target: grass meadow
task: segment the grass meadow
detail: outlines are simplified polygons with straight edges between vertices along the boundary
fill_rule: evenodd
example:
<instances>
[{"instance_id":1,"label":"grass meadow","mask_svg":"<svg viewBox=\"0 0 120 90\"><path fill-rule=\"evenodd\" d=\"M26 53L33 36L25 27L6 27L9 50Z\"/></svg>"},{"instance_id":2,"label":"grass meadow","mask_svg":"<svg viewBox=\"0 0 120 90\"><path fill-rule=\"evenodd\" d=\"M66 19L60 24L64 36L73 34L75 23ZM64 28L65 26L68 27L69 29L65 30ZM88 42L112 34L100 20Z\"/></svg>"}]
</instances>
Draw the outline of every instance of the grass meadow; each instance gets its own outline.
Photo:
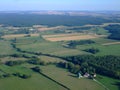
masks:
<instances>
[{"instance_id":1,"label":"grass meadow","mask_svg":"<svg viewBox=\"0 0 120 90\"><path fill-rule=\"evenodd\" d=\"M97 48L101 51L100 52L95 54L96 55L120 55L119 52L120 54L120 44L118 43L119 44L104 45L102 44L110 43L119 42L116 40L112 40L104 38L92 39L93 40L97 43L93 44L81 45L79 45L75 48L72 48L74 49L64 47L63 44L66 42L54 42L46 41L40 38L40 41L38 36L38 39L37 37L35 38L36 37L31 37L27 38L26 37L18 39L17 40L16 46L21 49L27 51L37 52L41 52L45 54L48 54L60 56L70 56L74 55L87 54L91 54L84 51L84 50L88 48L93 48L91 47Z\"/></svg>"},{"instance_id":2,"label":"grass meadow","mask_svg":"<svg viewBox=\"0 0 120 90\"><path fill-rule=\"evenodd\" d=\"M105 90L105 88L93 81L94 80L84 78L78 79L76 76L76 75L70 73L65 69L59 68L55 66L51 65L49 66L45 66L41 67L41 68L43 72L44 73L55 80L63 84L72 90Z\"/></svg>"},{"instance_id":3,"label":"grass meadow","mask_svg":"<svg viewBox=\"0 0 120 90\"><path fill-rule=\"evenodd\" d=\"M22 73L27 74L31 74L31 78L25 79L24 79L17 77L13 76L6 78L0 79L0 86L1 90L17 90L15 89L20 90L66 90L65 88L52 81L45 77L40 74L36 73L35 73L31 70L24 67L19 66L11 67L4 65L0 65L0 70L2 70L7 73L19 72Z\"/></svg>"},{"instance_id":4,"label":"grass meadow","mask_svg":"<svg viewBox=\"0 0 120 90\"><path fill-rule=\"evenodd\" d=\"M10 42L8 41L0 40L0 55L9 55L17 52L16 51L16 50L13 49Z\"/></svg>"},{"instance_id":5,"label":"grass meadow","mask_svg":"<svg viewBox=\"0 0 120 90\"><path fill-rule=\"evenodd\" d=\"M120 90L120 80L114 79L104 76L98 75L96 79L100 82L107 87L108 87L109 90Z\"/></svg>"}]
</instances>

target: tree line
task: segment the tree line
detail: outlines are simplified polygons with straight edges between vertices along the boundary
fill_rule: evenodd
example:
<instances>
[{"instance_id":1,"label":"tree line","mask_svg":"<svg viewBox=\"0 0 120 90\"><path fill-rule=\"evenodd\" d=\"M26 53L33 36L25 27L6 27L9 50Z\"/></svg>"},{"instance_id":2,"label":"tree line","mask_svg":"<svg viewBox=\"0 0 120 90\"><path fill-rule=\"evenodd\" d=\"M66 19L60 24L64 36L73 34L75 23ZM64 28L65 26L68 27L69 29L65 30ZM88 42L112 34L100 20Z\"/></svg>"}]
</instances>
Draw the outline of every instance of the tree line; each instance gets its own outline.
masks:
<instances>
[{"instance_id":1,"label":"tree line","mask_svg":"<svg viewBox=\"0 0 120 90\"><path fill-rule=\"evenodd\" d=\"M74 48L78 45L91 44L96 43L92 40L81 40L77 41L73 40L74 41L69 41L67 44L68 47L70 48Z\"/></svg>"}]
</instances>

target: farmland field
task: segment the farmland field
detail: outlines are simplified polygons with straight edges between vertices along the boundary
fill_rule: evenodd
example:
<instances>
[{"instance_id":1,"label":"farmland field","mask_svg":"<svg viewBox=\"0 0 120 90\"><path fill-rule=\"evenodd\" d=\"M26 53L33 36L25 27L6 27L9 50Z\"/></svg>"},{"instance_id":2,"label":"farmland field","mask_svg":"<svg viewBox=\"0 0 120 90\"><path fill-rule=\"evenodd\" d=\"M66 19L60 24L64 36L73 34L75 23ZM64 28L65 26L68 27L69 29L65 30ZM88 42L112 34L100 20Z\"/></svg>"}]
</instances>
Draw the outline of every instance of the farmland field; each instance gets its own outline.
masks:
<instances>
[{"instance_id":1,"label":"farmland field","mask_svg":"<svg viewBox=\"0 0 120 90\"><path fill-rule=\"evenodd\" d=\"M120 49L120 45L119 44L109 45L104 45L95 44L91 45L84 45L86 46L80 45L76 47L80 50L83 50L89 48L94 48L92 47L97 48L101 51L98 53L94 55L118 55L119 57L120 53L119 55Z\"/></svg>"},{"instance_id":2,"label":"farmland field","mask_svg":"<svg viewBox=\"0 0 120 90\"><path fill-rule=\"evenodd\" d=\"M97 90L95 89L100 90L107 90L105 88L97 83L90 79L84 78L78 79L76 75L77 74L73 74L69 72L65 69L60 68L53 65L50 65L46 66L38 66L42 69L42 73L43 73L56 81L63 84L64 85L69 88L71 89L69 90L76 90L80 89L85 90L83 89L93 90ZM25 64L21 66L30 67L31 67L31 65Z\"/></svg>"},{"instance_id":3,"label":"farmland field","mask_svg":"<svg viewBox=\"0 0 120 90\"><path fill-rule=\"evenodd\" d=\"M27 38L17 39L17 41L16 46L21 49L23 50L37 52L41 52L47 54L57 55L60 56L71 55L75 55L82 54L83 51L80 51L76 49L77 50L73 49L66 48L62 46L62 42L51 42L43 40L43 41L38 40L39 38L40 37L37 38L31 37L29 38L25 39ZM35 41L37 42L34 42Z\"/></svg>"},{"instance_id":4,"label":"farmland field","mask_svg":"<svg viewBox=\"0 0 120 90\"><path fill-rule=\"evenodd\" d=\"M29 19L25 20L21 19L22 13L19 18L13 15L9 22L5 17L5 24L0 25L0 90L120 90L120 49L119 30L120 24L118 19L110 14L106 14L100 14L100 17L95 14L95 16L71 16L67 15L63 16L55 15L35 15L23 14L23 17ZM33 18L33 16L37 21L36 23ZM5 16L1 15L0 19ZM110 32L111 29L116 31ZM15 20L16 24L12 22ZM116 32L115 36L113 32ZM109 37L112 35L113 38ZM110 30L107 29L110 28ZM12 14L7 14L10 15ZM87 73L87 78L86 76ZM77 78L80 77L82 78Z\"/></svg>"},{"instance_id":5,"label":"farmland field","mask_svg":"<svg viewBox=\"0 0 120 90\"><path fill-rule=\"evenodd\" d=\"M16 51L16 50L13 49L11 45L10 41L8 41L0 40L0 55L9 55L17 52Z\"/></svg>"},{"instance_id":6,"label":"farmland field","mask_svg":"<svg viewBox=\"0 0 120 90\"><path fill-rule=\"evenodd\" d=\"M31 37L27 38L25 37L23 38L18 38L16 42L17 42L16 45L19 48L26 51L41 52L45 54L48 54L60 56L64 56L84 54L91 54L84 51L84 49L88 48L92 48L92 47L100 49L101 52L100 52L95 55L119 55L119 50L120 52L119 48L120 46L118 42L120 41L116 40L112 40L101 37L92 39L90 40L94 40L96 42L95 44L87 45L78 45L76 48L76 49L67 48L62 45L67 42L53 42L42 40L41 37ZM105 45L103 44L107 44L105 43L113 43L115 44ZM50 37L52 36L47 35ZM111 50L112 52L109 51Z\"/></svg>"},{"instance_id":7,"label":"farmland field","mask_svg":"<svg viewBox=\"0 0 120 90\"><path fill-rule=\"evenodd\" d=\"M59 58L55 58L47 56L40 56L39 58L43 61L47 63L51 62L55 63L54 62L56 63L61 62L67 62L64 60Z\"/></svg>"},{"instance_id":8,"label":"farmland field","mask_svg":"<svg viewBox=\"0 0 120 90\"><path fill-rule=\"evenodd\" d=\"M46 67L41 67L43 71L43 73L44 73L50 77L53 78L61 83L62 83L68 87L72 90L79 90L79 89L83 90L87 89L92 90L105 90L105 88L101 86L92 80L88 79L81 78L81 79L76 78L77 76L68 72L65 70L58 68L54 66L48 66Z\"/></svg>"},{"instance_id":9,"label":"farmland field","mask_svg":"<svg viewBox=\"0 0 120 90\"><path fill-rule=\"evenodd\" d=\"M119 90L120 88L120 80L114 79L107 77L99 75L98 74L97 80L98 80L107 87L111 90Z\"/></svg>"},{"instance_id":10,"label":"farmland field","mask_svg":"<svg viewBox=\"0 0 120 90\"><path fill-rule=\"evenodd\" d=\"M11 35L5 35L1 38L7 38L5 39L10 38L15 38L24 37L28 35L33 36L39 36L39 34L20 34L14 35L15 34Z\"/></svg>"},{"instance_id":11,"label":"farmland field","mask_svg":"<svg viewBox=\"0 0 120 90\"><path fill-rule=\"evenodd\" d=\"M4 79L0 79L0 86L1 90L16 90L17 87L17 90L41 90L39 89L46 90L52 90L50 89L55 90L67 90L65 88L48 79L41 75L36 73L31 72L33 71L27 70L26 71L22 69L21 71L24 72L23 71L27 73L32 73L32 77L26 80L27 79L23 79L16 77L11 77ZM3 67L7 69L6 71L10 70L9 69L10 68ZM19 70L20 71L19 67L18 69L15 70ZM10 72L12 71L8 71Z\"/></svg>"},{"instance_id":12,"label":"farmland field","mask_svg":"<svg viewBox=\"0 0 120 90\"><path fill-rule=\"evenodd\" d=\"M94 34L90 35L86 34L88 35L85 34L84 36L84 33L79 33L81 34L68 34L54 35L45 35L42 37L49 41L64 41L75 40L79 40L92 39L96 38L103 37L102 35L92 35Z\"/></svg>"}]
</instances>

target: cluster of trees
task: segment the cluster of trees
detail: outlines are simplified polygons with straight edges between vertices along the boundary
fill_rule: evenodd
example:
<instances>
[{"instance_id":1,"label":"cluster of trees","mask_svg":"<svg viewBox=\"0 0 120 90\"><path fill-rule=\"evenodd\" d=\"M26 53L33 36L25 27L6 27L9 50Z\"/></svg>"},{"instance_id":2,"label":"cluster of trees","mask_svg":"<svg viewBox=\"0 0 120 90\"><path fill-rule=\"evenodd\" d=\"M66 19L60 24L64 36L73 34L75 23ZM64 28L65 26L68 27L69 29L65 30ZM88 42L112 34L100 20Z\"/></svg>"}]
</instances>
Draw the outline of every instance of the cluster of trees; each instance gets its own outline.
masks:
<instances>
[{"instance_id":1,"label":"cluster of trees","mask_svg":"<svg viewBox=\"0 0 120 90\"><path fill-rule=\"evenodd\" d=\"M5 64L9 66L11 66L20 65L24 63L24 61L18 60L16 61L7 61Z\"/></svg>"},{"instance_id":2,"label":"cluster of trees","mask_svg":"<svg viewBox=\"0 0 120 90\"><path fill-rule=\"evenodd\" d=\"M56 65L59 67L61 67L67 69L72 73L76 74L81 73L83 76L85 73L94 74L95 72L95 68L90 66L89 66L87 62L85 62L80 65L81 64L76 64L72 62L60 62Z\"/></svg>"},{"instance_id":3,"label":"cluster of trees","mask_svg":"<svg viewBox=\"0 0 120 90\"><path fill-rule=\"evenodd\" d=\"M17 72L18 73L13 73L13 75L24 79L30 78L32 76L29 74L25 74Z\"/></svg>"},{"instance_id":4,"label":"cluster of trees","mask_svg":"<svg viewBox=\"0 0 120 90\"><path fill-rule=\"evenodd\" d=\"M85 49L84 51L94 54L98 53L100 50L96 48L88 48L90 49Z\"/></svg>"},{"instance_id":5,"label":"cluster of trees","mask_svg":"<svg viewBox=\"0 0 120 90\"><path fill-rule=\"evenodd\" d=\"M43 61L42 61L38 58L31 58L32 59L27 61L27 63L31 64L40 65L48 65L50 63L47 63Z\"/></svg>"},{"instance_id":6,"label":"cluster of trees","mask_svg":"<svg viewBox=\"0 0 120 90\"><path fill-rule=\"evenodd\" d=\"M82 40L78 41L69 41L67 45L69 46L67 47L74 48L78 45L91 44L96 43L94 41L90 40Z\"/></svg>"},{"instance_id":7,"label":"cluster of trees","mask_svg":"<svg viewBox=\"0 0 120 90\"><path fill-rule=\"evenodd\" d=\"M5 74L0 74L0 78L6 78L11 76L11 74L7 73L3 73Z\"/></svg>"},{"instance_id":8,"label":"cluster of trees","mask_svg":"<svg viewBox=\"0 0 120 90\"><path fill-rule=\"evenodd\" d=\"M120 56L115 56L111 55L105 56L101 56L85 55L81 55L77 56L72 56L66 57L66 61L67 59L68 61L74 63L72 64L78 65L76 66L80 68L79 69L82 73L87 71L88 72L95 72L99 74L108 76L114 78L120 79Z\"/></svg>"},{"instance_id":9,"label":"cluster of trees","mask_svg":"<svg viewBox=\"0 0 120 90\"><path fill-rule=\"evenodd\" d=\"M110 34L108 38L113 39L120 40L120 25L109 25L104 28L107 30L111 33L111 36Z\"/></svg>"},{"instance_id":10,"label":"cluster of trees","mask_svg":"<svg viewBox=\"0 0 120 90\"><path fill-rule=\"evenodd\" d=\"M28 58L28 59L33 57L35 56L29 56L26 54L27 55L23 54L10 54L12 55L8 55L8 56L16 58L20 58L20 57L24 58Z\"/></svg>"},{"instance_id":11,"label":"cluster of trees","mask_svg":"<svg viewBox=\"0 0 120 90\"><path fill-rule=\"evenodd\" d=\"M39 73L43 71L39 68L41 67L36 66L30 69L32 69L32 70Z\"/></svg>"},{"instance_id":12,"label":"cluster of trees","mask_svg":"<svg viewBox=\"0 0 120 90\"><path fill-rule=\"evenodd\" d=\"M31 77L31 74L24 73L16 72L11 73L7 73L1 70L1 72L2 72L4 73L0 74L0 78L7 78L12 76L16 76L20 78L26 79Z\"/></svg>"}]
</instances>

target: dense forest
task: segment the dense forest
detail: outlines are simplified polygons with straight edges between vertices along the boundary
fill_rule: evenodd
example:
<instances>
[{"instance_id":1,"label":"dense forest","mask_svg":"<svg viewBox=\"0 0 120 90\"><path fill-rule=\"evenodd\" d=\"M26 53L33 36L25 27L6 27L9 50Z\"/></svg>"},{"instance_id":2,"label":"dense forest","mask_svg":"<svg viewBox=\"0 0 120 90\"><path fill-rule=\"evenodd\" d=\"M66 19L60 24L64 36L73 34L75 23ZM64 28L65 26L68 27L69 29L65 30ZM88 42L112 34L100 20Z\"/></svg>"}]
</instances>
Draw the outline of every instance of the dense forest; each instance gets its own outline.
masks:
<instances>
[{"instance_id":1,"label":"dense forest","mask_svg":"<svg viewBox=\"0 0 120 90\"><path fill-rule=\"evenodd\" d=\"M38 24L36 25L42 24L40 25L56 26L62 25L71 26L77 26L89 24L96 24L94 25L98 24L97 25L104 23L111 22L119 22L119 20L116 20L113 16L113 18L106 19L103 17L96 16L98 17L90 16L77 16L61 15L46 15L30 14L26 14L12 13L14 14L10 13L0 13L0 24L2 24L10 26L23 26L27 27L28 26L32 26Z\"/></svg>"},{"instance_id":2,"label":"dense forest","mask_svg":"<svg viewBox=\"0 0 120 90\"><path fill-rule=\"evenodd\" d=\"M120 56L106 55L108 56L101 56L85 55L80 55L78 56L71 56L64 58L67 60L75 65L76 66L71 65L74 67L70 68L72 67L67 68L74 73L82 72L83 73L87 72L88 73L96 73L107 76L114 78L120 79ZM69 67L71 64L68 64Z\"/></svg>"},{"instance_id":3,"label":"dense forest","mask_svg":"<svg viewBox=\"0 0 120 90\"><path fill-rule=\"evenodd\" d=\"M113 39L120 40L120 25L108 25L110 26L106 26L105 29L109 31L111 34L108 38Z\"/></svg>"}]
</instances>

